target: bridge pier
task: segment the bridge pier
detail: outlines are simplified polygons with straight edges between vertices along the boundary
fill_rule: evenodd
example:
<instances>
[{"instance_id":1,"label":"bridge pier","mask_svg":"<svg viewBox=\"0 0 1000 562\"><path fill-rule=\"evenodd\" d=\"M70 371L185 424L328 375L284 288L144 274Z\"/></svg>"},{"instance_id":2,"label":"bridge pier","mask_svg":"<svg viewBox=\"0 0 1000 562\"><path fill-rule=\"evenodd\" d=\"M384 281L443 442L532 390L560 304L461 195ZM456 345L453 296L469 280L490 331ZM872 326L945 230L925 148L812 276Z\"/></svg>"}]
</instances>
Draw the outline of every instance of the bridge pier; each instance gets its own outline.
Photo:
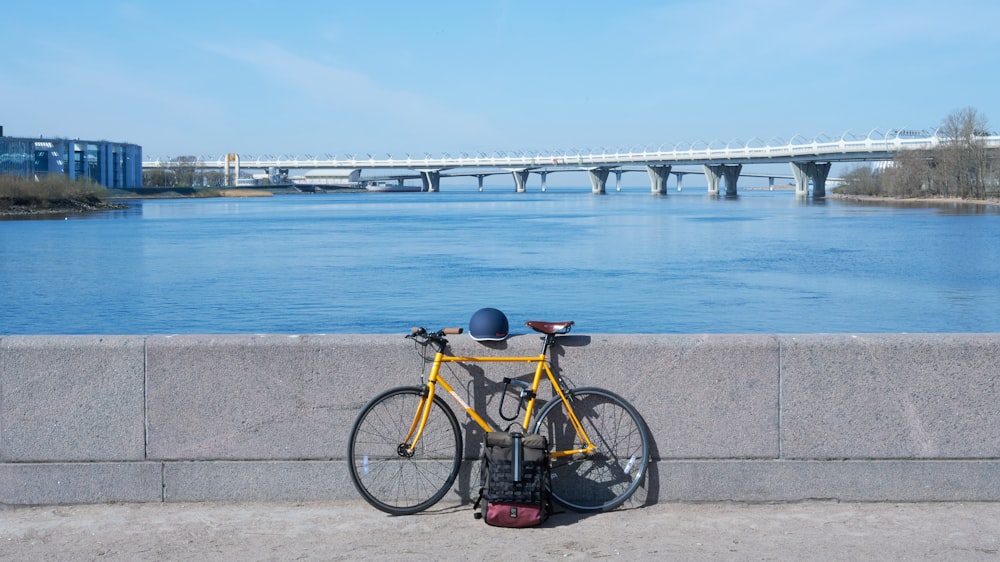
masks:
<instances>
[{"instance_id":1,"label":"bridge pier","mask_svg":"<svg viewBox=\"0 0 1000 562\"><path fill-rule=\"evenodd\" d=\"M621 190L621 178L624 171L620 169L619 169L614 170L614 171L616 178L616 192L620 192Z\"/></svg>"},{"instance_id":2,"label":"bridge pier","mask_svg":"<svg viewBox=\"0 0 1000 562\"><path fill-rule=\"evenodd\" d=\"M742 164L733 165L721 164L716 165L704 165L705 175L708 182L708 193L712 195L719 195L720 180L724 179L726 187L726 197L735 197L737 194L737 181L742 168Z\"/></svg>"},{"instance_id":3,"label":"bridge pier","mask_svg":"<svg viewBox=\"0 0 1000 562\"><path fill-rule=\"evenodd\" d=\"M682 172L676 172L675 174L677 178L677 192L681 192L682 188L683 178L686 174Z\"/></svg>"},{"instance_id":4,"label":"bridge pier","mask_svg":"<svg viewBox=\"0 0 1000 562\"><path fill-rule=\"evenodd\" d=\"M226 187L232 187L237 185L240 174L240 161L238 153L227 153L226 155L224 171L224 183ZM73 175L75 168L70 165L70 179L74 179ZM231 174L231 163L235 165L235 174Z\"/></svg>"},{"instance_id":5,"label":"bridge pier","mask_svg":"<svg viewBox=\"0 0 1000 562\"><path fill-rule=\"evenodd\" d=\"M480 174L476 176L478 180L478 191L481 192L483 191L484 181L485 175L481 174Z\"/></svg>"},{"instance_id":6,"label":"bridge pier","mask_svg":"<svg viewBox=\"0 0 1000 562\"><path fill-rule=\"evenodd\" d=\"M719 192L720 176L713 171L711 166L707 165L703 165L705 172L705 178L706 178L708 194L713 195L718 195Z\"/></svg>"},{"instance_id":7,"label":"bridge pier","mask_svg":"<svg viewBox=\"0 0 1000 562\"><path fill-rule=\"evenodd\" d=\"M548 172L544 171L538 172L541 177L541 191L544 192L546 191L546 179Z\"/></svg>"},{"instance_id":8,"label":"bridge pier","mask_svg":"<svg viewBox=\"0 0 1000 562\"><path fill-rule=\"evenodd\" d=\"M605 194L606 192L605 188L607 179L610 171L609 168L600 167L598 168L594 168L588 169L588 174L590 178L592 186L592 194Z\"/></svg>"},{"instance_id":9,"label":"bridge pier","mask_svg":"<svg viewBox=\"0 0 1000 562\"><path fill-rule=\"evenodd\" d=\"M672 166L670 165L647 165L647 170L651 183L651 193L655 195L667 195L667 185ZM681 178L683 174L678 174L678 191L680 191Z\"/></svg>"},{"instance_id":10,"label":"bridge pier","mask_svg":"<svg viewBox=\"0 0 1000 562\"><path fill-rule=\"evenodd\" d=\"M440 188L440 171L434 170L421 170L422 191L427 192L438 192Z\"/></svg>"},{"instance_id":11,"label":"bridge pier","mask_svg":"<svg viewBox=\"0 0 1000 562\"><path fill-rule=\"evenodd\" d=\"M790 162L790 164L796 184L796 196L801 197L807 197L809 180L813 181L813 198L825 198L825 183L831 167L831 162L819 163L812 161L805 162Z\"/></svg>"},{"instance_id":12,"label":"bridge pier","mask_svg":"<svg viewBox=\"0 0 1000 562\"><path fill-rule=\"evenodd\" d=\"M520 169L516 170L511 170L513 175L516 187L516 192L521 193L526 192L526 184L530 173L530 169Z\"/></svg>"}]
</instances>

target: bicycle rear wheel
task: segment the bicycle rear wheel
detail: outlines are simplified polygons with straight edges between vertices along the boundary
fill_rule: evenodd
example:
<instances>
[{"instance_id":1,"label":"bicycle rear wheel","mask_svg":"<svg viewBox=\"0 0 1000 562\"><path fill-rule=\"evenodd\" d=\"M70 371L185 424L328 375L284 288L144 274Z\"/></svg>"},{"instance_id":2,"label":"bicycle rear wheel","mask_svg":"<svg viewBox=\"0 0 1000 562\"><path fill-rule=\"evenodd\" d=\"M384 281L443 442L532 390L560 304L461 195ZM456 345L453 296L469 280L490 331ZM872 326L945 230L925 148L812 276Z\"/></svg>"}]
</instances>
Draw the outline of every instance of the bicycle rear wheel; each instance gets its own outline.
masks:
<instances>
[{"instance_id":1,"label":"bicycle rear wheel","mask_svg":"<svg viewBox=\"0 0 1000 562\"><path fill-rule=\"evenodd\" d=\"M358 491L373 507L394 515L412 514L426 509L441 499L455 481L461 462L461 437L460 428L453 412L438 395L434 397L425 429L414 453L409 456L401 445L417 411L424 387L401 387L386 391L367 404L359 415L350 433L348 456L351 477Z\"/></svg>"},{"instance_id":2,"label":"bicycle rear wheel","mask_svg":"<svg viewBox=\"0 0 1000 562\"><path fill-rule=\"evenodd\" d=\"M646 473L649 460L649 439L645 424L635 409L622 398L606 390L595 388L577 388L569 391L567 396L576 415L590 439L597 448L597 452L589 455L580 454L552 459L551 470L552 477L551 490L553 499L562 506L578 512L594 512L611 510L623 504L639 487ZM541 410L533 431L546 436L553 451L574 450L584 446L572 425L561 400L553 399Z\"/></svg>"}]
</instances>

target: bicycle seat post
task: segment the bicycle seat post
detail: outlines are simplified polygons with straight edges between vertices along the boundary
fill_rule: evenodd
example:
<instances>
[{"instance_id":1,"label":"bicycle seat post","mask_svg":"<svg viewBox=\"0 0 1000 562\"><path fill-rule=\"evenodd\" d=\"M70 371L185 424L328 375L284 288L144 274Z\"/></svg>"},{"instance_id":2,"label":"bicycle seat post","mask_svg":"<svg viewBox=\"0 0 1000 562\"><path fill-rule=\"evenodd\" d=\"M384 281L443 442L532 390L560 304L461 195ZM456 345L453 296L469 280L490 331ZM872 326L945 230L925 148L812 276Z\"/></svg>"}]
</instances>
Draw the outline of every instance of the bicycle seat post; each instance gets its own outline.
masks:
<instances>
[{"instance_id":1,"label":"bicycle seat post","mask_svg":"<svg viewBox=\"0 0 1000 562\"><path fill-rule=\"evenodd\" d=\"M556 334L546 333L543 337L543 341L544 339L542 354L547 355L549 348L553 345L556 338Z\"/></svg>"}]
</instances>

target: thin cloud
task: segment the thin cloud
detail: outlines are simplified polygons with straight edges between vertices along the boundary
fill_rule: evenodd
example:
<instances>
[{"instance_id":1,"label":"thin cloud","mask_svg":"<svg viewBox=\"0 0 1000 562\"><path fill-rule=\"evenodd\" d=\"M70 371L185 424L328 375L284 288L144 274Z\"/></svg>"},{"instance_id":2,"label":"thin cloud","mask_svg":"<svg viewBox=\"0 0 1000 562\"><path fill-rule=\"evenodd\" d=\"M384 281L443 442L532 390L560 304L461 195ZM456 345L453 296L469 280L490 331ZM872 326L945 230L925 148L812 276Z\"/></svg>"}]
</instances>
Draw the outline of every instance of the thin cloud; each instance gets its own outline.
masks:
<instances>
[{"instance_id":1,"label":"thin cloud","mask_svg":"<svg viewBox=\"0 0 1000 562\"><path fill-rule=\"evenodd\" d=\"M489 128L488 121L481 116L444 107L414 92L387 88L377 83L367 75L351 69L338 67L300 56L272 43L255 43L251 45L230 45L208 44L202 47L210 53L255 68L253 75L292 90L295 96L308 101L316 111L320 109L335 110L340 121L350 123L363 123L365 114L377 114L379 123L392 123L391 127L411 136L421 130L432 139L444 126L461 135L475 134Z\"/></svg>"},{"instance_id":2,"label":"thin cloud","mask_svg":"<svg viewBox=\"0 0 1000 562\"><path fill-rule=\"evenodd\" d=\"M12 58L6 69L0 69L0 82L10 85L0 95L0 102L6 107L38 107L46 110L32 117L32 127L37 129L24 133L120 140L142 142L151 126L162 132L177 128L180 121L203 119L218 112L219 106L208 97L171 89L171 81L155 81L101 50L78 44L69 45L40 39L32 45L30 58L24 55ZM66 97L66 84L74 85L71 97Z\"/></svg>"}]
</instances>

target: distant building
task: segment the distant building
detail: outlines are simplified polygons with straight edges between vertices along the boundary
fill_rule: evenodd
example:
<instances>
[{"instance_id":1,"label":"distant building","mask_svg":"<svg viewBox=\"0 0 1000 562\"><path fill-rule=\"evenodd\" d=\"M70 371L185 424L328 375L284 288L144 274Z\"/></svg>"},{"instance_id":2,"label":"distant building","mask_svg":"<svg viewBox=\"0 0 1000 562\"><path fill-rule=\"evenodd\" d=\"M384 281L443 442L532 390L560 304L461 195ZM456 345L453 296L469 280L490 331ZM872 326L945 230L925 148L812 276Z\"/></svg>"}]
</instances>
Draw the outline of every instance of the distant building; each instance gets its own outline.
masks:
<instances>
[{"instance_id":1,"label":"distant building","mask_svg":"<svg viewBox=\"0 0 1000 562\"><path fill-rule=\"evenodd\" d=\"M0 175L9 175L38 178L48 174L62 174L72 179L87 178L108 188L129 188L142 187L142 149L140 145L102 141L93 141L58 139L5 137L0 126Z\"/></svg>"},{"instance_id":2,"label":"distant building","mask_svg":"<svg viewBox=\"0 0 1000 562\"><path fill-rule=\"evenodd\" d=\"M360 169L322 169L306 171L302 176L289 177L289 179L293 184L310 185L325 187L355 187L360 186Z\"/></svg>"}]
</instances>

